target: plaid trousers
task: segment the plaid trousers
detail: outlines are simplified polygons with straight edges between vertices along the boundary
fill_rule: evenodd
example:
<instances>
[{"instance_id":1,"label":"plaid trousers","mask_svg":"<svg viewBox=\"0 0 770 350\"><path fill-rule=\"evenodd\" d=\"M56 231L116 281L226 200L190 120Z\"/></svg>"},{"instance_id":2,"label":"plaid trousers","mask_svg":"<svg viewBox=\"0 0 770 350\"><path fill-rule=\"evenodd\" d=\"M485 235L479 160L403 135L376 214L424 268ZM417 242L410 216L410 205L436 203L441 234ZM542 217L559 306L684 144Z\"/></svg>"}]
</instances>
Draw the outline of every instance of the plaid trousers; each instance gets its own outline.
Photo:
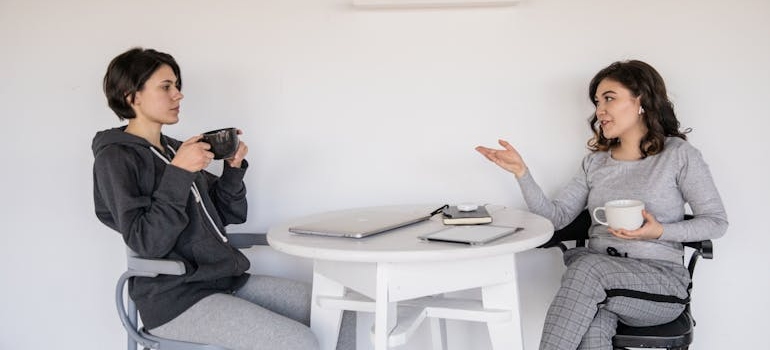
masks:
<instances>
[{"instance_id":1,"label":"plaid trousers","mask_svg":"<svg viewBox=\"0 0 770 350\"><path fill-rule=\"evenodd\" d=\"M621 296L607 298L606 289L626 289L655 294L670 295L685 299L688 294L687 287L690 282L690 276L683 264L659 260L636 259L612 256L596 252L584 247L578 247L565 252L564 259L567 269L562 278L562 284L547 313L540 345L540 350L564 350L581 349L612 350L612 338L615 334L618 320L630 326L649 326L667 323L677 318L684 309L684 304L652 301Z\"/></svg>"}]
</instances>

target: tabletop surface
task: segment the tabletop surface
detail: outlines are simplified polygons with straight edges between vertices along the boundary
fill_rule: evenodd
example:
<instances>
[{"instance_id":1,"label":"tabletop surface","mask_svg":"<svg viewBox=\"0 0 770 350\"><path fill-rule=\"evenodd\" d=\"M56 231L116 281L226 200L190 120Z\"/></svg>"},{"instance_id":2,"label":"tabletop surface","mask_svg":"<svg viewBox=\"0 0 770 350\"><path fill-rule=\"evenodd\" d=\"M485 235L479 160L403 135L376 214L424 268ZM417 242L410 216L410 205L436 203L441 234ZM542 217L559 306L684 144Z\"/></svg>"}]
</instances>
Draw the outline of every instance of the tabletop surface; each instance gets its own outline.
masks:
<instances>
[{"instance_id":1,"label":"tabletop surface","mask_svg":"<svg viewBox=\"0 0 770 350\"><path fill-rule=\"evenodd\" d=\"M418 238L422 235L441 230L444 226L441 220L441 215L436 215L426 221L363 238L342 238L290 233L287 228L295 225L313 222L337 216L351 215L359 211L369 211L374 210L429 213L441 205L408 205L359 208L328 212L302 217L271 227L268 232L267 238L270 246L279 251L292 255L308 258L335 261L376 262L389 262L438 261L482 257L513 253L530 249L545 243L552 236L553 226L549 220L524 210L514 209L491 205L487 207L493 219L492 225L498 226L523 227L521 231L484 245L471 246L457 243L427 242Z\"/></svg>"}]
</instances>

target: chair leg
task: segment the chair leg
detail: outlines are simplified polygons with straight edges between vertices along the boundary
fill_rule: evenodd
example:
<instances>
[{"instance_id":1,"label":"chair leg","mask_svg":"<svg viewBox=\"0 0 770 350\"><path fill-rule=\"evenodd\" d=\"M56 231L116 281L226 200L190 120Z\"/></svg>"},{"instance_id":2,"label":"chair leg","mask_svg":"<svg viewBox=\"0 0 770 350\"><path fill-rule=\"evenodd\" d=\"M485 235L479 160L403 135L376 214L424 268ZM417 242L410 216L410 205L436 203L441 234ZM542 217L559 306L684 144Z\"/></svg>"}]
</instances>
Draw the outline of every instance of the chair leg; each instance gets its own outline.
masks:
<instances>
[{"instance_id":1,"label":"chair leg","mask_svg":"<svg viewBox=\"0 0 770 350\"><path fill-rule=\"evenodd\" d=\"M129 299L127 307L127 312L129 320L133 326L138 324L138 314L135 303ZM127 350L137 350L137 342L129 335L127 335Z\"/></svg>"}]
</instances>

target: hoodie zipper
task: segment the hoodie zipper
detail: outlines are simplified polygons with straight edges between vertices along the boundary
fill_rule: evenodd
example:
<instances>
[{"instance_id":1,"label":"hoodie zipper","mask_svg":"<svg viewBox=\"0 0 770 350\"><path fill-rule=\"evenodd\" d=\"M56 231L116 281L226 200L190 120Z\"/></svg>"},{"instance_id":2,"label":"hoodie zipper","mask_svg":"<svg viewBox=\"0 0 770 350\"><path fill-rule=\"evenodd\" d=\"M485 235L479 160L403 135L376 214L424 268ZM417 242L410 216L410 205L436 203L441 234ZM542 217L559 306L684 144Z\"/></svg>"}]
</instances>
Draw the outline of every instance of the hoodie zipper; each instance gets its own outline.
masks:
<instances>
[{"instance_id":1,"label":"hoodie zipper","mask_svg":"<svg viewBox=\"0 0 770 350\"><path fill-rule=\"evenodd\" d=\"M194 181L192 182L191 190L195 198L196 203L198 203L203 210L204 213L211 225L215 230L220 239L224 242L228 242L227 238L219 229L203 203L201 194ZM169 160L153 147L149 147L152 152L167 164L171 164ZM176 151L171 147L167 145L166 147L175 155Z\"/></svg>"}]
</instances>

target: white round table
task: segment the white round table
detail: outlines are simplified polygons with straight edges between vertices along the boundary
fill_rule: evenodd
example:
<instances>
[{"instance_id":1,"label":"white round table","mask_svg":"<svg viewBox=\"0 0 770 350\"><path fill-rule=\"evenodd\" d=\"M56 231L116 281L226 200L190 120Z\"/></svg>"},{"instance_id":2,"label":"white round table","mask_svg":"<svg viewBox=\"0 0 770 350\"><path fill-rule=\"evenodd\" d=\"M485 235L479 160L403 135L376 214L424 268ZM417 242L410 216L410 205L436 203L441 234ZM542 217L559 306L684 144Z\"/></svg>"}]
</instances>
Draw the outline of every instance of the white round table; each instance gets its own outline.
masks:
<instances>
[{"instance_id":1,"label":"white round table","mask_svg":"<svg viewBox=\"0 0 770 350\"><path fill-rule=\"evenodd\" d=\"M449 318L487 323L493 349L522 349L522 344L516 271L515 253L534 248L548 241L554 230L549 220L526 211L488 205L495 226L522 227L521 231L484 245L472 246L454 243L428 242L421 240L419 236L440 230L443 226L440 215L423 222L360 239L328 237L289 233L288 227L338 216L353 215L358 211L397 211L429 213L440 205L406 205L342 210L307 216L271 227L267 236L268 242L274 249L292 255L313 259L313 300L311 308L311 328L318 338L323 350L333 350L336 344L342 311L349 310L375 313L374 341L375 349L382 350L404 343L423 320L430 319L436 325L443 325L437 321ZM481 301L441 298L441 293L481 287L482 297ZM434 348L445 348L445 333L438 338L434 337Z\"/></svg>"}]
</instances>

